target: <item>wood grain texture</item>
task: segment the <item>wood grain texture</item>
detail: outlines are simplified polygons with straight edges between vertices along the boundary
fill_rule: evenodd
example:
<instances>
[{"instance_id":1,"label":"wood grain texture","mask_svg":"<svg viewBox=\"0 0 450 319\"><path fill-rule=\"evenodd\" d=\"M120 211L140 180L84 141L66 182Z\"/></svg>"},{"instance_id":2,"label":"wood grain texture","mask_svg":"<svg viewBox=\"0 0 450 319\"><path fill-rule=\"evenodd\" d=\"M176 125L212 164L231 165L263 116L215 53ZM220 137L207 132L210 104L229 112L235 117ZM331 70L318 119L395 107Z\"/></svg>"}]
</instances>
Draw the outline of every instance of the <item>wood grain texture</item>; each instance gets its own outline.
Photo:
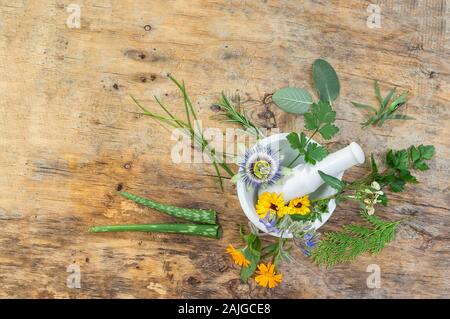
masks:
<instances>
[{"instance_id":1,"label":"wood grain texture","mask_svg":"<svg viewBox=\"0 0 450 319\"><path fill-rule=\"evenodd\" d=\"M215 297L332 298L376 298L409 297L442 298L450 296L449 142L450 62L447 6L444 0L371 1L380 5L382 10L382 29L369 29L366 25L368 1L354 0L261 1L229 0L202 1L116 0L0 0L0 244L0 297L85 298L203 298ZM392 195L391 205L378 213L385 218L417 217L400 226L396 241L376 257L364 256L354 263L327 270L318 268L297 253L294 264L283 264L284 283L274 291L239 282L237 269L224 253L227 243L239 244L238 227L247 221L239 206L233 185L227 180L224 193L219 192L212 170L208 165L172 164L170 160L170 132L137 114L128 94L138 97L151 109L158 110L152 95L162 97L174 112L181 115L183 108L177 91L165 76L168 72L185 81L205 126L218 126L210 119L212 105L220 92L239 93L246 100L252 117L262 125L275 126L282 131L302 130L303 119L258 103L265 95L287 85L301 86L311 90L311 64L318 56L326 59L336 68L341 80L342 92L336 106L341 133L326 145L335 150L354 140L368 152L378 154L388 147L401 148L420 143L435 144L437 152L429 173L419 174L420 184L408 187L406 192ZM219 241L170 235L131 233L109 234L88 234L88 226L104 224L162 222L171 219L133 204L115 194L117 187L174 205L217 209L225 237ZM394 85L411 91L412 98L404 110L417 121L386 123L385 127L362 130L359 124L367 114L351 106L350 101L373 102L372 79L378 79L384 90ZM342 224L359 220L356 206L347 204L337 210L323 230L338 229ZM69 29L66 25L67 7L71 2L81 5L81 29ZM67 267L73 262L81 267L81 290L66 287ZM382 270L381 289L367 289L368 264L378 264ZM368 165L350 170L346 175L349 180L368 171Z\"/></svg>"}]
</instances>

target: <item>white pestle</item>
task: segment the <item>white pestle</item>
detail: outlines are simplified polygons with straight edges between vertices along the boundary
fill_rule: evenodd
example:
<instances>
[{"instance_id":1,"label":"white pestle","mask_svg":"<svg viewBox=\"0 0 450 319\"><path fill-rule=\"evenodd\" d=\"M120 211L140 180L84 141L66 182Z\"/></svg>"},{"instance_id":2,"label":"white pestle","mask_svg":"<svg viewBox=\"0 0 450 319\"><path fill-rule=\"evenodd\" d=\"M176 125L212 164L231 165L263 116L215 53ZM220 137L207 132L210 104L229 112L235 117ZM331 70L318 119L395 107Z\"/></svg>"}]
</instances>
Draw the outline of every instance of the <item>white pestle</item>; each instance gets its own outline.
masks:
<instances>
[{"instance_id":1,"label":"white pestle","mask_svg":"<svg viewBox=\"0 0 450 319\"><path fill-rule=\"evenodd\" d=\"M274 192L280 194L282 193L286 203L292 199L312 193L324 183L318 172L321 171L329 175L336 177L341 173L355 165L364 163L365 159L364 153L360 146L357 143L353 142L351 144L344 148L327 156L327 157L315 165L307 164L301 164L294 168L292 174L288 176L281 181L271 186L260 188L258 192L258 195L265 192Z\"/></svg>"}]
</instances>

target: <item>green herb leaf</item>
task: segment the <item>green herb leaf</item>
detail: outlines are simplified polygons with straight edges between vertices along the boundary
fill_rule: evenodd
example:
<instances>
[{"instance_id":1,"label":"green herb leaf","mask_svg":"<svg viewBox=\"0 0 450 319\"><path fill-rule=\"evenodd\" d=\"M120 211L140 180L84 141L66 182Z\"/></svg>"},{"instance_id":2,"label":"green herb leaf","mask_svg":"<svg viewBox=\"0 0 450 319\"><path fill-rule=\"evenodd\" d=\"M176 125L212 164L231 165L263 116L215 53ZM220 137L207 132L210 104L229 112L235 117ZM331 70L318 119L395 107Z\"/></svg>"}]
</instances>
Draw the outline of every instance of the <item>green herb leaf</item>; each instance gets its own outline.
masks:
<instances>
[{"instance_id":1,"label":"green herb leaf","mask_svg":"<svg viewBox=\"0 0 450 319\"><path fill-rule=\"evenodd\" d=\"M313 64L313 78L315 87L319 95L321 101L330 102L336 100L339 95L340 91L340 85L338 77L335 71L331 65L326 61L322 59L316 59Z\"/></svg>"},{"instance_id":2,"label":"green herb leaf","mask_svg":"<svg viewBox=\"0 0 450 319\"><path fill-rule=\"evenodd\" d=\"M395 88L391 88L389 92L383 100L381 105L381 109L384 110L389 102L393 97L396 91L396 88L394 87Z\"/></svg>"},{"instance_id":3,"label":"green herb leaf","mask_svg":"<svg viewBox=\"0 0 450 319\"><path fill-rule=\"evenodd\" d=\"M318 145L318 144L312 142L308 142L307 149L305 155L305 162L310 163L314 165L318 162L325 158L328 154L328 151L323 147Z\"/></svg>"},{"instance_id":4,"label":"green herb leaf","mask_svg":"<svg viewBox=\"0 0 450 319\"><path fill-rule=\"evenodd\" d=\"M414 162L414 164L415 168L421 170L421 171L425 171L429 169L429 167L426 163L421 160Z\"/></svg>"},{"instance_id":5,"label":"green herb leaf","mask_svg":"<svg viewBox=\"0 0 450 319\"><path fill-rule=\"evenodd\" d=\"M339 130L339 128L332 124L325 124L321 129L320 127L319 132L324 139L328 140L332 138Z\"/></svg>"},{"instance_id":6,"label":"green herb leaf","mask_svg":"<svg viewBox=\"0 0 450 319\"><path fill-rule=\"evenodd\" d=\"M272 98L276 105L286 112L297 114L303 114L308 111L310 107L313 103L311 95L306 90L302 88L292 87L287 87L289 88L284 88L277 91L273 94Z\"/></svg>"},{"instance_id":7,"label":"green herb leaf","mask_svg":"<svg viewBox=\"0 0 450 319\"><path fill-rule=\"evenodd\" d=\"M421 154L419 150L415 146L411 146L410 149L410 158L412 162L416 162L416 161L420 160L421 156Z\"/></svg>"},{"instance_id":8,"label":"green herb leaf","mask_svg":"<svg viewBox=\"0 0 450 319\"><path fill-rule=\"evenodd\" d=\"M421 145L417 147L413 146L411 146L408 150L409 154L409 158L411 162L412 167L420 170L424 171L429 169L428 165L425 162L425 160L430 160L433 156L435 152L435 149L433 145L427 145L429 146Z\"/></svg>"},{"instance_id":9,"label":"green herb leaf","mask_svg":"<svg viewBox=\"0 0 450 319\"><path fill-rule=\"evenodd\" d=\"M368 105L355 102L351 102L355 107L368 109L374 113L377 113L377 110L372 106Z\"/></svg>"},{"instance_id":10,"label":"green herb leaf","mask_svg":"<svg viewBox=\"0 0 450 319\"><path fill-rule=\"evenodd\" d=\"M250 277L252 276L255 271L260 259L260 255L255 255L250 252L249 248L245 248L247 249L243 249L243 253L246 258L250 261L250 265L247 267L242 267L240 275L242 281L247 282Z\"/></svg>"},{"instance_id":11,"label":"green herb leaf","mask_svg":"<svg viewBox=\"0 0 450 319\"><path fill-rule=\"evenodd\" d=\"M373 154L371 154L371 171L373 175L378 173L378 167L374 158Z\"/></svg>"},{"instance_id":12,"label":"green herb leaf","mask_svg":"<svg viewBox=\"0 0 450 319\"><path fill-rule=\"evenodd\" d=\"M392 192L402 192L404 189L404 185L405 187L406 182L401 179L394 179L388 183Z\"/></svg>"},{"instance_id":13,"label":"green herb leaf","mask_svg":"<svg viewBox=\"0 0 450 319\"><path fill-rule=\"evenodd\" d=\"M299 152L299 155L304 157L305 162L310 163L314 165L316 162L320 161L328 155L328 151L323 147L313 142L308 142L306 135L302 132L300 135L294 132L288 134L287 139L291 147Z\"/></svg>"},{"instance_id":14,"label":"green herb leaf","mask_svg":"<svg viewBox=\"0 0 450 319\"><path fill-rule=\"evenodd\" d=\"M245 257L250 261L250 265L247 267L242 267L240 276L242 281L247 282L249 278L253 275L259 262L261 258L261 242L258 236L251 234L245 236L246 238L247 246L242 250Z\"/></svg>"},{"instance_id":15,"label":"green herb leaf","mask_svg":"<svg viewBox=\"0 0 450 319\"><path fill-rule=\"evenodd\" d=\"M390 150L388 151L386 157L387 165L388 165L393 168L399 170L407 170L409 166L408 159L408 154L407 150L402 150L396 151Z\"/></svg>"},{"instance_id":16,"label":"green herb leaf","mask_svg":"<svg viewBox=\"0 0 450 319\"><path fill-rule=\"evenodd\" d=\"M374 115L368 118L365 122L361 123L361 126L364 128L370 125L377 125L380 127L388 120L413 120L413 117L401 114L393 114L401 106L407 102L408 94L407 90L393 100L397 88L392 88L384 99L381 95L380 88L377 81L374 82L375 95L379 105L378 109L372 106L364 104L353 102L351 103L356 107L369 109Z\"/></svg>"},{"instance_id":17,"label":"green herb leaf","mask_svg":"<svg viewBox=\"0 0 450 319\"><path fill-rule=\"evenodd\" d=\"M312 107L309 112L304 114L305 123L305 127L307 130L316 131L320 133L323 138L328 140L332 138L339 130L339 128L332 124L336 119L336 112L332 110L331 106L328 102L320 101L318 103L314 103Z\"/></svg>"},{"instance_id":18,"label":"green herb leaf","mask_svg":"<svg viewBox=\"0 0 450 319\"><path fill-rule=\"evenodd\" d=\"M422 159L430 160L433 156L435 153L435 148L433 145L423 146L425 145L420 145L418 148L420 155Z\"/></svg>"},{"instance_id":19,"label":"green herb leaf","mask_svg":"<svg viewBox=\"0 0 450 319\"><path fill-rule=\"evenodd\" d=\"M226 122L234 123L239 125L248 132L258 138L264 137L259 127L250 120L245 111L241 109L240 98L237 94L235 98L236 102L233 104L229 98L222 91L220 100L217 105L222 113L218 115L227 118L221 121Z\"/></svg>"},{"instance_id":20,"label":"green herb leaf","mask_svg":"<svg viewBox=\"0 0 450 319\"><path fill-rule=\"evenodd\" d=\"M299 151L300 152L304 152L305 147L307 142L307 139L304 133L302 132L300 135L294 132L290 132L286 137L289 143L292 148Z\"/></svg>"},{"instance_id":21,"label":"green herb leaf","mask_svg":"<svg viewBox=\"0 0 450 319\"><path fill-rule=\"evenodd\" d=\"M394 239L396 230L401 221L390 222L385 221L373 215L370 216L362 212L362 216L366 221L368 225L357 225L353 224L347 225L340 231L326 233L316 248L312 252L312 259L316 264L331 267L338 263L343 263L351 261L355 259L362 254L367 253L378 254L390 242Z\"/></svg>"},{"instance_id":22,"label":"green herb leaf","mask_svg":"<svg viewBox=\"0 0 450 319\"><path fill-rule=\"evenodd\" d=\"M340 180L337 178L327 174L321 171L318 171L320 176L325 183L333 188L339 192L343 190L345 188L346 184L345 182Z\"/></svg>"},{"instance_id":23,"label":"green herb leaf","mask_svg":"<svg viewBox=\"0 0 450 319\"><path fill-rule=\"evenodd\" d=\"M379 86L378 81L374 81L374 85L375 93L377 99L380 105L381 104L383 103L383 99L381 95L381 91Z\"/></svg>"}]
</instances>

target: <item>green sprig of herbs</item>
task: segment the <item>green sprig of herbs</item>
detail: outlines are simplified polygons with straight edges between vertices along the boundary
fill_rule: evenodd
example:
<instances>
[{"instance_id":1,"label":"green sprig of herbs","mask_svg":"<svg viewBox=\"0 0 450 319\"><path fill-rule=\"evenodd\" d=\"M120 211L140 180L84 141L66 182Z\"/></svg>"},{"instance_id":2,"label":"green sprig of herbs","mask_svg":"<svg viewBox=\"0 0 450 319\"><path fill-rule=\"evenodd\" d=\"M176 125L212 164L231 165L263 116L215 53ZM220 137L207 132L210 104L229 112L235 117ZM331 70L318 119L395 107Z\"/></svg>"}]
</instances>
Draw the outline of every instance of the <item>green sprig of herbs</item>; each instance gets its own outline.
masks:
<instances>
[{"instance_id":1,"label":"green sprig of herbs","mask_svg":"<svg viewBox=\"0 0 450 319\"><path fill-rule=\"evenodd\" d=\"M302 155L306 163L314 164L327 156L328 152L326 148L313 142L312 139L318 133L324 140L330 140L335 134L339 132L339 128L334 125L336 118L336 113L332 108L332 102L338 98L340 91L340 82L335 70L328 62L322 59L316 59L313 64L312 69L314 84L319 100L318 102L313 102L311 95L304 88L290 87L281 89L275 92L272 98L276 105L287 112L299 114L303 114L305 123L305 129L312 132L308 138L303 132L299 134L295 133L288 134L287 138L292 148L300 152L296 156L287 167L291 167Z\"/></svg>"},{"instance_id":2,"label":"green sprig of herbs","mask_svg":"<svg viewBox=\"0 0 450 319\"><path fill-rule=\"evenodd\" d=\"M353 200L359 202L362 209L362 216L371 225L369 226L351 224L343 226L341 231L326 233L317 247L313 251L312 258L315 263L331 267L338 263L350 261L367 252L376 254L382 250L386 244L393 240L395 231L400 221L392 222L384 221L373 215L367 214L364 200L369 196L366 191L371 189L374 182L378 183L379 188L387 187L394 192L402 192L406 183L418 183L417 178L410 172L415 169L422 170L430 169L425 161L429 160L435 155L435 148L431 145L421 145L399 150L388 150L385 155L386 170L380 172L372 154L371 157L371 173L366 176L351 183L343 181L319 171L321 177L325 183L337 191L332 197L338 202ZM377 202L387 206L386 194L381 193ZM362 196L357 194L365 194Z\"/></svg>"},{"instance_id":3,"label":"green sprig of herbs","mask_svg":"<svg viewBox=\"0 0 450 319\"><path fill-rule=\"evenodd\" d=\"M407 90L398 96L395 96L396 88L391 88L387 95L383 98L381 94L381 91L377 81L375 81L374 84L375 93L379 106L376 108L370 105L353 102L352 103L355 107L364 108L370 111L373 115L368 118L365 122L361 123L363 128L367 127L371 125L377 125L380 127L388 120L413 120L413 117L401 114L394 114L399 108L407 102L408 96Z\"/></svg>"},{"instance_id":4,"label":"green sprig of herbs","mask_svg":"<svg viewBox=\"0 0 450 319\"><path fill-rule=\"evenodd\" d=\"M341 231L329 232L324 235L317 247L312 252L311 258L316 264L331 267L338 263L343 263L351 261L355 259L359 256L365 253L377 254L390 242L395 238L395 230L402 221L395 221L393 222L385 221L376 216L363 213L361 215L368 225L359 225L353 224L345 225Z\"/></svg>"},{"instance_id":5,"label":"green sprig of herbs","mask_svg":"<svg viewBox=\"0 0 450 319\"><path fill-rule=\"evenodd\" d=\"M328 155L328 152L326 148L311 141L311 140L318 132L324 139L329 140L339 131L339 128L333 124L336 119L336 112L332 110L331 106L328 102L320 101L318 103L314 103L309 112L304 114L305 126L306 130L313 131L309 139L302 131L300 134L293 132L288 135L287 139L291 147L300 153L291 162L287 167L291 167L297 160L301 156L303 156L306 163L310 163L314 165L316 162L320 161Z\"/></svg>"},{"instance_id":6,"label":"green sprig of herbs","mask_svg":"<svg viewBox=\"0 0 450 319\"><path fill-rule=\"evenodd\" d=\"M180 128L189 136L190 136L196 147L207 154L210 158L218 180L220 188L223 192L223 177L221 174L219 167L223 169L232 178L235 174L224 160L223 155L218 154L215 150L204 137L198 122L198 118L191 101L187 93L184 81L180 82L170 75L168 75L169 79L178 87L182 95L186 117L185 121L174 116L162 103L156 96L154 97L157 103L166 114L166 115L155 114L143 106L137 99L132 96L131 97L135 103L142 111L142 115L150 117L160 122L175 128Z\"/></svg>"},{"instance_id":7,"label":"green sprig of herbs","mask_svg":"<svg viewBox=\"0 0 450 319\"><path fill-rule=\"evenodd\" d=\"M423 171L428 170L429 168L425 161L429 160L435 155L435 147L432 145L421 145L419 146L410 146L409 148L400 150L390 150L386 153L385 158L386 169L382 174L378 170L378 166L373 157L371 159L372 172L370 176L373 180L378 182L383 185L387 185L392 192L402 192L406 183L417 183L418 181L416 177L412 175L411 170L417 169Z\"/></svg>"},{"instance_id":8,"label":"green sprig of herbs","mask_svg":"<svg viewBox=\"0 0 450 319\"><path fill-rule=\"evenodd\" d=\"M242 109L239 95L236 96L236 101L234 105L227 96L222 91L220 100L217 105L222 113L220 115L226 118L223 122L233 123L239 125L248 132L258 138L263 138L264 136L260 129L250 120L246 112Z\"/></svg>"}]
</instances>

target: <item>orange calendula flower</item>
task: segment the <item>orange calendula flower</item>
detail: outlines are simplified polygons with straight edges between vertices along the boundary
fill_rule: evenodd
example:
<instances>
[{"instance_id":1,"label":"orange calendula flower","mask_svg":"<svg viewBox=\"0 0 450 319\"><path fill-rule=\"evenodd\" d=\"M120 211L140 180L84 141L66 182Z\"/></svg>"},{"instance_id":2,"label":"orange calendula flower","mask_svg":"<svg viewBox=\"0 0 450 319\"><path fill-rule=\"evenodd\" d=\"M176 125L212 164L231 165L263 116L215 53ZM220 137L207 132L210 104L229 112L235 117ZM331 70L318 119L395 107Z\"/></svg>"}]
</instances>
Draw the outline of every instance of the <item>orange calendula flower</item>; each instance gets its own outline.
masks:
<instances>
[{"instance_id":1,"label":"orange calendula flower","mask_svg":"<svg viewBox=\"0 0 450 319\"><path fill-rule=\"evenodd\" d=\"M230 254L230 255L233 259L235 263L236 264L240 266L247 267L248 267L250 263L249 261L244 255L241 251L236 249L230 244L225 251Z\"/></svg>"},{"instance_id":2,"label":"orange calendula flower","mask_svg":"<svg viewBox=\"0 0 450 319\"><path fill-rule=\"evenodd\" d=\"M292 215L295 214L306 215L310 213L310 209L311 203L308 195L305 196L293 199L289 202L289 205L284 209L284 213Z\"/></svg>"},{"instance_id":3,"label":"orange calendula flower","mask_svg":"<svg viewBox=\"0 0 450 319\"><path fill-rule=\"evenodd\" d=\"M284 206L284 200L281 194L265 192L259 196L258 201L256 205L256 211L261 218L265 218L268 212L272 215L275 214L280 218L284 216L283 210Z\"/></svg>"},{"instance_id":4,"label":"orange calendula flower","mask_svg":"<svg viewBox=\"0 0 450 319\"><path fill-rule=\"evenodd\" d=\"M276 274L275 272L274 265L270 263L269 262L266 266L264 263L260 263L262 264L258 265L258 270L256 271L256 275L255 279L257 283L261 286L265 287L272 288L276 287L278 284L282 282L282 274Z\"/></svg>"}]
</instances>

